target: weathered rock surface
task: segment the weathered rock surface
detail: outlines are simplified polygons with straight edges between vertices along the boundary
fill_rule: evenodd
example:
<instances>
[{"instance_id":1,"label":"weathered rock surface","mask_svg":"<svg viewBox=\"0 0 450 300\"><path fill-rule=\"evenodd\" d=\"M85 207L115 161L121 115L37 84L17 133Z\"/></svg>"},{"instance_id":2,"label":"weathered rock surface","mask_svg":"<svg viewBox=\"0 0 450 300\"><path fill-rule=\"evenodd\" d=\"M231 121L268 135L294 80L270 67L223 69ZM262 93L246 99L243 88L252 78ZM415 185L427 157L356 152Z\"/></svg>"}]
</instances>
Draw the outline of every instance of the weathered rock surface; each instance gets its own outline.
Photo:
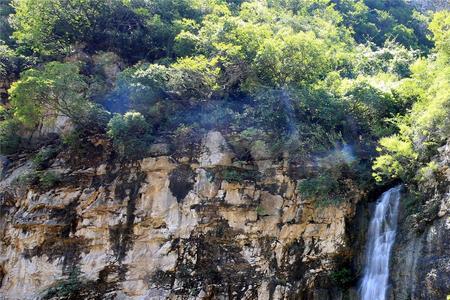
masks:
<instances>
[{"instance_id":1,"label":"weathered rock surface","mask_svg":"<svg viewBox=\"0 0 450 300\"><path fill-rule=\"evenodd\" d=\"M220 132L209 132L197 157L176 159L170 156L149 157L133 163L119 163L100 158L81 168L62 155L53 160L48 170L60 174L62 180L50 189L21 186L19 178L30 170L30 162L26 159L11 162L0 185L0 241L0 299L34 299L38 298L71 299L339 299L341 292L334 290L328 276L336 264L336 259L351 252L347 236L347 222L354 216L356 204L362 195L355 192L355 198L344 201L339 207L318 207L313 203L305 201L297 194L295 181L287 175L286 164L271 162L269 171L266 157L262 154L265 175L250 178L248 174L257 174L258 162L252 162L244 169L233 167L233 154ZM245 179L238 181L224 180L225 174L231 167L234 172L247 172Z\"/></svg>"}]
</instances>

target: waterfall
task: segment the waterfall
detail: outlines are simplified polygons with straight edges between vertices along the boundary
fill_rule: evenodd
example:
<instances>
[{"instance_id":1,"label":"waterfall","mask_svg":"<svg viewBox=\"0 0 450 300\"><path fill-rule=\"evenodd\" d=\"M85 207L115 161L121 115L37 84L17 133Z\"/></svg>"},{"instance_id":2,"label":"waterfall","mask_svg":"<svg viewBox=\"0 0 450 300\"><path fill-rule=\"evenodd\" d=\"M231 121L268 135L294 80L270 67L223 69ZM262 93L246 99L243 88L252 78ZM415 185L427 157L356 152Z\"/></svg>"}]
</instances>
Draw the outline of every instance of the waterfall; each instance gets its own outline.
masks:
<instances>
[{"instance_id":1,"label":"waterfall","mask_svg":"<svg viewBox=\"0 0 450 300\"><path fill-rule=\"evenodd\" d=\"M366 263L363 278L360 289L361 300L385 300L388 287L389 267L390 254L395 238L397 227L397 220L400 195L400 185L387 191L378 199L374 215L369 225L367 250L366 255Z\"/></svg>"}]
</instances>

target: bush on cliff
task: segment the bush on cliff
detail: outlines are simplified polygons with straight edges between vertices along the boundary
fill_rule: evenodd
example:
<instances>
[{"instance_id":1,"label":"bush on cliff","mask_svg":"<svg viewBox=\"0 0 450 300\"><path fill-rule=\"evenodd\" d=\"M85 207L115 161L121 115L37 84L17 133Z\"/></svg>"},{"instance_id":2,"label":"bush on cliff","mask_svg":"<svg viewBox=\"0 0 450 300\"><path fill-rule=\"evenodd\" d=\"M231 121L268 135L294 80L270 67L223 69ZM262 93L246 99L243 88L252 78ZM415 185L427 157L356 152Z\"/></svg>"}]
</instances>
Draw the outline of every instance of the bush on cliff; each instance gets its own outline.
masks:
<instances>
[{"instance_id":1,"label":"bush on cliff","mask_svg":"<svg viewBox=\"0 0 450 300\"><path fill-rule=\"evenodd\" d=\"M147 150L146 148L149 144L151 137L149 133L150 127L143 115L138 112L128 112L123 115L115 114L109 122L107 134L112 139L114 147L118 154L123 157L125 156L130 157L143 156Z\"/></svg>"},{"instance_id":2,"label":"bush on cliff","mask_svg":"<svg viewBox=\"0 0 450 300\"><path fill-rule=\"evenodd\" d=\"M9 119L7 120L0 121L0 153L5 155L14 153L20 150L20 146L22 142L22 138L18 134L20 126L20 122L15 119Z\"/></svg>"}]
</instances>

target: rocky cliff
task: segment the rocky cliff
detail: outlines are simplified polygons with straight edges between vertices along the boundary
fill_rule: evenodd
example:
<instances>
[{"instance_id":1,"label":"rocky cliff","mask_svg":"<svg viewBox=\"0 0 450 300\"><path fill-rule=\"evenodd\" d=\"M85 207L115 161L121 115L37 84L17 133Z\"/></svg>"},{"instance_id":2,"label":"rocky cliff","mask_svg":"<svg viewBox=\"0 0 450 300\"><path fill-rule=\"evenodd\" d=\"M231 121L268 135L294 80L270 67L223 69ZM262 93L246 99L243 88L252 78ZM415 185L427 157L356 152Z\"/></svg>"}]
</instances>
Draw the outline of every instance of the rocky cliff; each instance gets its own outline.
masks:
<instances>
[{"instance_id":1,"label":"rocky cliff","mask_svg":"<svg viewBox=\"0 0 450 300\"><path fill-rule=\"evenodd\" d=\"M339 285L349 275L340 268L351 260L352 253L348 222L354 218L357 203L364 194L355 190L353 198L347 199L338 206L321 207L300 197L286 161L273 161L261 147L252 150L247 161L238 160L220 132L208 132L196 153L188 156L170 154L167 145L155 145L154 156L131 162L120 162L105 156L107 145L100 143L83 159L64 151L46 158L37 181L25 180L35 172L35 164L26 156L4 161L1 184L0 255L1 299L307 299L339 299L344 295ZM50 182L43 172L57 178Z\"/></svg>"},{"instance_id":2,"label":"rocky cliff","mask_svg":"<svg viewBox=\"0 0 450 300\"><path fill-rule=\"evenodd\" d=\"M318 299L356 299L356 286L364 259L365 234L371 209L363 199L372 198L355 187L350 196L338 205L321 206L298 195L295 168L285 160L274 160L261 145L250 149L246 160L239 159L222 134L212 131L206 135L196 149L188 154L171 149L166 143L152 146L153 155L137 161L121 161L110 156L108 141L98 139L94 141L88 155L77 156L68 150L48 155L36 162L36 155L24 155L2 160L0 191L0 281L0 299ZM424 207L413 207L407 198L402 199L399 231L392 259L390 299L442 299L449 291L450 266L449 225L449 145L441 149L439 164L443 176L429 181L423 192L431 196Z\"/></svg>"},{"instance_id":3,"label":"rocky cliff","mask_svg":"<svg viewBox=\"0 0 450 300\"><path fill-rule=\"evenodd\" d=\"M425 204L418 206L407 198L402 201L400 224L400 229L397 235L397 242L393 252L391 272L391 279L393 288L391 292L391 299L399 300L408 299L445 299L450 293L450 198L450 141L445 146L439 149L439 154L436 158L439 171L434 175L430 174L427 179L421 186L421 192L426 198Z\"/></svg>"}]
</instances>

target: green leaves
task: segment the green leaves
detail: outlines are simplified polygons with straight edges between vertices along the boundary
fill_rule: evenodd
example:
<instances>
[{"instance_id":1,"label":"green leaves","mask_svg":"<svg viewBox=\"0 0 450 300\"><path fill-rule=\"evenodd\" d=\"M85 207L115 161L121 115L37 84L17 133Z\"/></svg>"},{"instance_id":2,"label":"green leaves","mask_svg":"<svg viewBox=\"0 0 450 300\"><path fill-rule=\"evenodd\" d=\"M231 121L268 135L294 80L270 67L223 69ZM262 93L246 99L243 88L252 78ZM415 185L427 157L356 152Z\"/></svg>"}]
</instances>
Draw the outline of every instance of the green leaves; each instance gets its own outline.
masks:
<instances>
[{"instance_id":1,"label":"green leaves","mask_svg":"<svg viewBox=\"0 0 450 300\"><path fill-rule=\"evenodd\" d=\"M181 58L168 67L157 64L145 64L125 70L121 75L119 81L119 88L131 99L130 108L144 112L154 104L163 99L168 99L182 101L201 102L212 98L215 92L219 91L219 77L220 71L215 60L209 60L204 56L198 56Z\"/></svg>"},{"instance_id":2,"label":"green leaves","mask_svg":"<svg viewBox=\"0 0 450 300\"><path fill-rule=\"evenodd\" d=\"M145 154L147 145L148 146L150 139L149 131L150 127L143 115L138 112L128 112L123 115L115 114L109 122L107 134L112 139L114 147L120 156L125 156L132 158Z\"/></svg>"},{"instance_id":3,"label":"green leaves","mask_svg":"<svg viewBox=\"0 0 450 300\"><path fill-rule=\"evenodd\" d=\"M437 13L429 27L434 32L437 45L437 52L436 57L431 57L427 60L421 59L416 62L411 69L413 70L412 78L403 82L400 91L400 96L417 99L406 117L399 119L398 124L400 130L399 134L389 137L380 140L380 150L381 154L376 160L373 167L376 180L380 181L392 178L400 178L408 182L415 182L437 167L433 163L433 159L438 153L438 148L445 144L450 134L450 64L446 58L448 54L446 44L448 28L450 19L448 13Z\"/></svg>"},{"instance_id":4,"label":"green leaves","mask_svg":"<svg viewBox=\"0 0 450 300\"><path fill-rule=\"evenodd\" d=\"M22 138L18 134L19 128L20 130L20 125L18 121L13 119L7 119L9 120L0 121L0 153L8 155L14 153L19 150L20 144L21 146Z\"/></svg>"},{"instance_id":5,"label":"green leaves","mask_svg":"<svg viewBox=\"0 0 450 300\"><path fill-rule=\"evenodd\" d=\"M418 48L425 51L431 47L430 41L426 38L427 30L422 24L423 16L415 10L405 1L360 0L356 1L344 0L332 0L336 5L336 9L343 14L343 23L352 28L354 32L354 37L357 42L362 43L369 41L373 42L379 46L383 45L388 40L394 40L408 48Z\"/></svg>"},{"instance_id":6,"label":"green leaves","mask_svg":"<svg viewBox=\"0 0 450 300\"><path fill-rule=\"evenodd\" d=\"M374 0L230 1L147 0L119 1L85 0L15 0L13 4L16 12L12 17L18 49L10 49L0 45L0 74L18 74L17 53L32 53L39 58L35 68L24 71L10 89L10 99L16 118L29 128L53 120L60 115L68 116L78 125L90 128L96 114L104 125L110 116L95 101L103 104L113 112L121 112L109 122L108 133L121 154L132 148L145 148L152 134L172 132L179 128L200 130L220 125L235 133L250 127L260 130L280 148L302 157L327 150L342 139L355 140L372 153L375 140L396 131L388 121L412 108L410 117L395 121L402 129L392 139L381 140L381 156L375 166L377 175L401 177L414 168L405 167L410 161L431 155L441 143L449 129L448 117L448 13L438 13L431 25L438 52L437 59L417 59L419 52L410 48L426 50L429 45L424 35L424 18L404 3ZM77 63L60 63L79 59L83 60L83 76ZM106 58L104 65L99 60Z\"/></svg>"},{"instance_id":7,"label":"green leaves","mask_svg":"<svg viewBox=\"0 0 450 300\"><path fill-rule=\"evenodd\" d=\"M138 136L146 133L148 129L148 125L141 113L135 112L127 112L125 115L115 114L108 124L108 135L115 139L125 139L131 133L134 135Z\"/></svg>"},{"instance_id":8,"label":"green leaves","mask_svg":"<svg viewBox=\"0 0 450 300\"><path fill-rule=\"evenodd\" d=\"M329 59L331 58L323 40L317 38L313 32L304 32L294 33L291 31L286 31L278 34L273 38L265 40L259 49L255 58L255 67L258 78L270 83L274 86L279 87L292 84L311 83L315 82L329 70L331 66Z\"/></svg>"},{"instance_id":9,"label":"green leaves","mask_svg":"<svg viewBox=\"0 0 450 300\"><path fill-rule=\"evenodd\" d=\"M445 10L435 14L433 20L430 24L430 30L432 31L437 50L448 57L450 57L450 12Z\"/></svg>"},{"instance_id":10,"label":"green leaves","mask_svg":"<svg viewBox=\"0 0 450 300\"><path fill-rule=\"evenodd\" d=\"M31 69L22 73L21 79L13 84L9 90L11 103L14 107L15 117L29 127L33 127L45 120L46 122L54 120L59 115L63 115L71 118L74 123L83 121L90 107L89 101L86 98L87 84L84 77L78 73L79 69L77 65L70 63L51 62L45 65L43 70Z\"/></svg>"},{"instance_id":11,"label":"green leaves","mask_svg":"<svg viewBox=\"0 0 450 300\"><path fill-rule=\"evenodd\" d=\"M78 49L114 51L131 61L136 61L143 58L154 59L172 55L173 40L180 29L172 23L179 18L197 18L200 14L195 6L188 0L118 1L88 0L64 0L60 1L48 0L35 1L31 0L14 0L14 5L16 12L13 16L14 32L14 37L24 51L30 50L42 56L56 57L69 54L71 50Z\"/></svg>"},{"instance_id":12,"label":"green leaves","mask_svg":"<svg viewBox=\"0 0 450 300\"><path fill-rule=\"evenodd\" d=\"M380 182L386 179L393 178L407 179L413 163L418 158L418 154L414 151L412 142L400 136L395 135L383 138L380 141L381 148L376 149L380 152L384 153L377 158L373 166L374 174L375 179Z\"/></svg>"},{"instance_id":13,"label":"green leaves","mask_svg":"<svg viewBox=\"0 0 450 300\"><path fill-rule=\"evenodd\" d=\"M72 44L79 38L88 35L91 31L92 27L92 22L102 8L102 1L94 0L85 1L73 0L56 1L50 0L43 0L39 1L27 0L21 1L14 0L13 5L16 12L12 18L15 30L13 35L16 40L22 47L29 48L34 52L44 56L58 55L68 53Z\"/></svg>"}]
</instances>

